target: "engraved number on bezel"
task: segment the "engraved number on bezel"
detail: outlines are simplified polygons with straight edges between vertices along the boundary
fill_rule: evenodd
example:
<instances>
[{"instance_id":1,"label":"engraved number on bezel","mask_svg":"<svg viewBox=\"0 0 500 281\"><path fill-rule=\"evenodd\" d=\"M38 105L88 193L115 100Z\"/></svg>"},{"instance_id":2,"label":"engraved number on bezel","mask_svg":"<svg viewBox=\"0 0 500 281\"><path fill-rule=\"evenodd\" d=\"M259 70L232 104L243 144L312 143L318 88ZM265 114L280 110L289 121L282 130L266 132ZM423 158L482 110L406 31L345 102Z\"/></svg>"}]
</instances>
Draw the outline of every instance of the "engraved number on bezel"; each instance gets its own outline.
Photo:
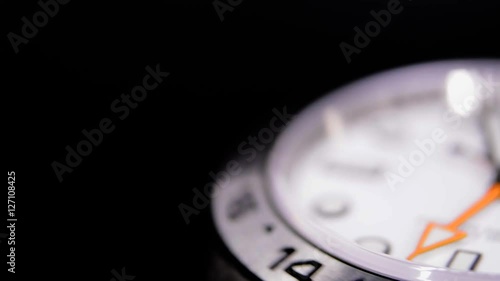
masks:
<instances>
[{"instance_id":1,"label":"engraved number on bezel","mask_svg":"<svg viewBox=\"0 0 500 281\"><path fill-rule=\"evenodd\" d=\"M311 277L319 270L322 264L317 261L313 260L302 260L300 261L292 262L283 270L296 279L300 281L312 281ZM283 247L280 251L283 255L275 262L268 267L272 270L275 270L278 266L288 259L289 257L295 253L295 249L291 247ZM297 272L296 268L301 268L301 272L306 272L305 274Z\"/></svg>"}]
</instances>

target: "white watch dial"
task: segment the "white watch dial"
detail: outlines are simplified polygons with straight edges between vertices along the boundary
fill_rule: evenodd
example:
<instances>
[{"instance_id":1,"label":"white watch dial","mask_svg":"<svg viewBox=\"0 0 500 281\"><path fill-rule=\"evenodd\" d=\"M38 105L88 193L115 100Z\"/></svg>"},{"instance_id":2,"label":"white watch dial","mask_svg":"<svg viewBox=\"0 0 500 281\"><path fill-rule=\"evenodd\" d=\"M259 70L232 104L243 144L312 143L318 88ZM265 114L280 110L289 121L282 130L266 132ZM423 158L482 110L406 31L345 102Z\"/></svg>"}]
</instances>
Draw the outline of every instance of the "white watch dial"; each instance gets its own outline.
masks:
<instances>
[{"instance_id":1,"label":"white watch dial","mask_svg":"<svg viewBox=\"0 0 500 281\"><path fill-rule=\"evenodd\" d=\"M434 268L440 271L448 271L460 277L460 272L469 275L500 277L500 223L500 185L498 181L498 168L489 155L490 148L480 117L486 103L495 104L487 108L500 109L499 64L495 63L483 69L471 67L462 69L451 66L435 68L435 77L425 77L425 71L408 70L366 82L364 86L354 86L321 101L298 118L298 122L288 130L277 144L270 163L272 198L285 218L302 234L314 242L319 241L350 262L365 267L396 260L394 272L404 272L405 268ZM375 93L355 93L362 90ZM489 117L495 119L499 117L494 113ZM384 259L377 261L377 256Z\"/></svg>"}]
</instances>

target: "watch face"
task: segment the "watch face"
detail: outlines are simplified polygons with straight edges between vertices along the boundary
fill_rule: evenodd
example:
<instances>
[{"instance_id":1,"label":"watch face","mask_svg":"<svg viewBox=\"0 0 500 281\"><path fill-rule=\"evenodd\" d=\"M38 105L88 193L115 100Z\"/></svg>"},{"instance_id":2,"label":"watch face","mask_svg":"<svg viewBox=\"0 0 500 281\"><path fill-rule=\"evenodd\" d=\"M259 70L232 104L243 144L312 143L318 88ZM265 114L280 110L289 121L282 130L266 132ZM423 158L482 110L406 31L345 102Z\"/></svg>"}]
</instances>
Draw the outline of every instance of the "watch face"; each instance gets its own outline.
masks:
<instances>
[{"instance_id":1,"label":"watch face","mask_svg":"<svg viewBox=\"0 0 500 281\"><path fill-rule=\"evenodd\" d=\"M487 281L500 279L500 226L497 219L500 213L499 155L500 131L500 62L491 60L443 62L413 66L390 71L361 80L331 93L315 103L294 118L275 144L266 161L265 170L261 172L262 183L246 183L237 191L229 191L215 200L215 217L221 234L235 254L262 279L274 278L273 270L298 248L289 245L300 243L319 249L321 253L303 254L301 261L292 264L284 270L292 280L422 280ZM230 208L238 211L254 209L254 218L250 213L244 222L221 219ZM281 252L284 259L275 259L272 254L254 254L247 253L252 247L239 245L253 240L254 250ZM269 239L269 231L250 231L257 227L282 229ZM297 265L307 267L299 271ZM258 208L269 208L265 212Z\"/></svg>"}]
</instances>

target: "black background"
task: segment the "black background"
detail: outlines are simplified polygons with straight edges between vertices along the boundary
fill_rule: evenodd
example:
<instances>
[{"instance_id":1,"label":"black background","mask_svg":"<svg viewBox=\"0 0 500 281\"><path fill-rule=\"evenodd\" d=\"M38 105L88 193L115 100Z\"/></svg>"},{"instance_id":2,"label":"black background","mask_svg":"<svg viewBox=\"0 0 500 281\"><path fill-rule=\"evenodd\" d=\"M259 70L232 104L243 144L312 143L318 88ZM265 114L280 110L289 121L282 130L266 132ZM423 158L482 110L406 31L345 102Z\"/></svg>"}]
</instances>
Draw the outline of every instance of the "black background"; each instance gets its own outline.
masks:
<instances>
[{"instance_id":1,"label":"black background","mask_svg":"<svg viewBox=\"0 0 500 281\"><path fill-rule=\"evenodd\" d=\"M137 280L204 280L217 239L211 224L208 207L186 225L178 209L180 203L190 204L194 188L201 188L210 181L209 171L217 172L237 154L237 145L269 123L274 108L286 106L289 112L296 113L308 103L332 89L363 76L386 69L413 63L454 58L500 58L498 1L420 0L402 1L404 10L348 64L338 46L342 40L352 45L355 25L362 28L371 18L370 11L386 8L388 1L265 1L245 0L220 20L211 1L172 1L103 3L73 0L60 7L59 13L15 54L7 36L10 31L20 35L23 15L30 19L40 8L35 1L7 1L2 4L2 64L4 68L2 90L6 112L3 134L7 169L16 171L17 200L17 280L28 280L26 276L50 277L54 280L112 280L112 268L121 271L122 267ZM83 137L81 130L97 128L100 120L106 117L112 118L116 127L60 184L51 167L53 161L64 162L66 144L74 147ZM121 122L110 110L111 102L142 82L146 65L157 65L172 74ZM0 245L3 259L7 252L6 239Z\"/></svg>"}]
</instances>

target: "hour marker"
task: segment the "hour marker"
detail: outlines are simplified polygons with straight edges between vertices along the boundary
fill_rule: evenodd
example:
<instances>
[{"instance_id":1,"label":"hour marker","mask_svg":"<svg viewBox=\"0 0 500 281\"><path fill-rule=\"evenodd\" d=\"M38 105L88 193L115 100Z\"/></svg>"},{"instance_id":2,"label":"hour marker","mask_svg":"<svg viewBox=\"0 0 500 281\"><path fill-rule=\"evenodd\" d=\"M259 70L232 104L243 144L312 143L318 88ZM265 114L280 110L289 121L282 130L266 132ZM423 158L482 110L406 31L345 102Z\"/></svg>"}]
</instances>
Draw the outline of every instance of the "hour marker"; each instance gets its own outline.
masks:
<instances>
[{"instance_id":1,"label":"hour marker","mask_svg":"<svg viewBox=\"0 0 500 281\"><path fill-rule=\"evenodd\" d=\"M323 197L319 199L316 203L315 209L318 215L329 218L343 216L348 210L349 205L347 201L342 198L334 197L330 197L326 196L328 197Z\"/></svg>"},{"instance_id":2,"label":"hour marker","mask_svg":"<svg viewBox=\"0 0 500 281\"><path fill-rule=\"evenodd\" d=\"M379 253L390 254L391 250L391 248L389 242L384 239L377 237L364 237L356 240L356 243L362 247L368 250Z\"/></svg>"},{"instance_id":3,"label":"hour marker","mask_svg":"<svg viewBox=\"0 0 500 281\"><path fill-rule=\"evenodd\" d=\"M341 163L328 161L326 165L329 171L347 175L356 176L367 176L371 177L383 174L383 170L381 167L373 166L364 166L353 163Z\"/></svg>"},{"instance_id":4,"label":"hour marker","mask_svg":"<svg viewBox=\"0 0 500 281\"><path fill-rule=\"evenodd\" d=\"M324 110L324 121L326 134L329 138L333 138L337 140L343 135L344 127L342 117L339 111L333 108L330 107Z\"/></svg>"},{"instance_id":5,"label":"hour marker","mask_svg":"<svg viewBox=\"0 0 500 281\"><path fill-rule=\"evenodd\" d=\"M450 261L448 262L447 267L453 269L460 270L473 271L476 267L480 260L482 255L480 253L464 250L457 250L454 254Z\"/></svg>"}]
</instances>

